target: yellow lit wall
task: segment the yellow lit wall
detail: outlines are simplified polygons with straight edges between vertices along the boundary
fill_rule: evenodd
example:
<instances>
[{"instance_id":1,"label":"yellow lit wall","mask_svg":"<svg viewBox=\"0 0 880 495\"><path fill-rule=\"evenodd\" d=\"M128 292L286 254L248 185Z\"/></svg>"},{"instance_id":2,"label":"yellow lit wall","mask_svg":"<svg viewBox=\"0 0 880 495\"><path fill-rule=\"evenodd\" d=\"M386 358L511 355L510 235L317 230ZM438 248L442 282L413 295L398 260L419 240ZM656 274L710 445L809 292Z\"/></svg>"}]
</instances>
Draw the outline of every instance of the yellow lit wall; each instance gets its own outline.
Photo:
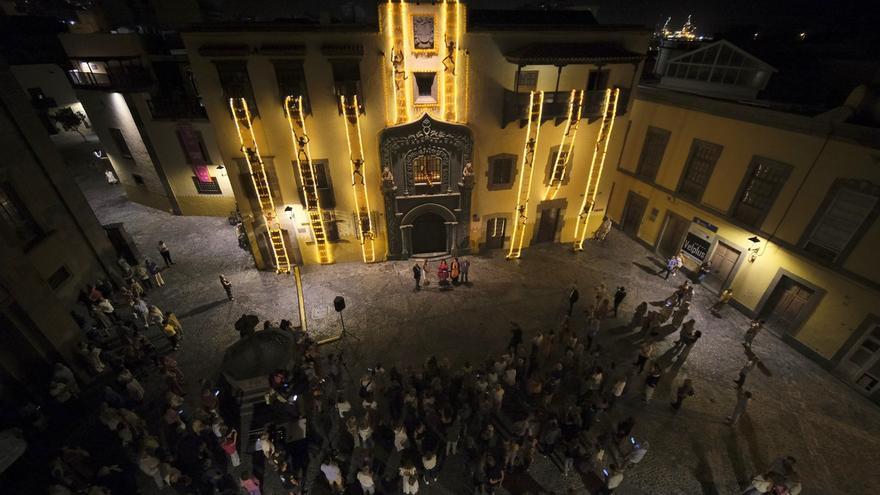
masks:
<instances>
[{"instance_id":1,"label":"yellow lit wall","mask_svg":"<svg viewBox=\"0 0 880 495\"><path fill-rule=\"evenodd\" d=\"M757 235L761 240L761 248L754 262L744 261L730 283L737 302L749 311L760 310L759 305L780 269L785 270L826 291L816 308L792 335L796 340L823 358L830 360L879 302L880 269L872 257L880 243L880 225L875 221L839 269L825 266L798 253L796 246L836 178L880 181L880 173L875 164L877 148L858 143L844 124L829 138L824 150L825 128L809 118L765 110L743 109L740 118L732 118L737 109L708 113L714 103L686 96L676 104L668 101L660 90L646 90L642 99L636 99L631 111L628 137L619 161L619 170L612 172L615 189L609 211L614 222L621 222L628 192L633 191L649 200L637 235L638 239L651 246L657 247L667 212L673 212L689 220L698 217L720 227L717 236L743 251L753 245L747 238ZM791 164L792 172L759 229L745 229L730 221L727 215L754 154ZM674 194L694 137L725 146L699 205ZM632 175L636 168L648 125L670 130L671 134L655 183L649 183ZM686 258L685 263L692 269L697 266ZM659 210L655 220L651 219L653 209ZM775 230L774 239L767 245L767 240Z\"/></svg>"}]
</instances>

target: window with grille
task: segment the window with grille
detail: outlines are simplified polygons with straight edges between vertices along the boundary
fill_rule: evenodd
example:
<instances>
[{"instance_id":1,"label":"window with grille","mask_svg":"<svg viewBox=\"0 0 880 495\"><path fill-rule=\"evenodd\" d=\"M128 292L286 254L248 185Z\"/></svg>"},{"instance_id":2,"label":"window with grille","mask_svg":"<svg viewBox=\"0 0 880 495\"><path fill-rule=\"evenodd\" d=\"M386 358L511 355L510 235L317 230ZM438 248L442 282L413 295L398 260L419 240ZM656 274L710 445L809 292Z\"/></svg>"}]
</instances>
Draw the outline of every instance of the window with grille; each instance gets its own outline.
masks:
<instances>
[{"instance_id":1,"label":"window with grille","mask_svg":"<svg viewBox=\"0 0 880 495\"><path fill-rule=\"evenodd\" d=\"M296 97L302 96L303 113L311 114L310 104L303 64L303 60L272 60L275 71L280 97L282 101L288 96Z\"/></svg>"},{"instance_id":2,"label":"window with grille","mask_svg":"<svg viewBox=\"0 0 880 495\"><path fill-rule=\"evenodd\" d=\"M707 185L710 179L715 166L723 149L723 146L694 138L687 162L683 173L678 192L682 196L696 201L700 200Z\"/></svg>"},{"instance_id":3,"label":"window with grille","mask_svg":"<svg viewBox=\"0 0 880 495\"><path fill-rule=\"evenodd\" d=\"M439 158L435 156L422 155L416 158L413 162L414 183L417 185L429 185L441 183L441 163Z\"/></svg>"},{"instance_id":4,"label":"window with grille","mask_svg":"<svg viewBox=\"0 0 880 495\"><path fill-rule=\"evenodd\" d=\"M517 83L516 91L520 93L526 93L537 90L537 86L539 71L520 71Z\"/></svg>"},{"instance_id":5,"label":"window with grille","mask_svg":"<svg viewBox=\"0 0 880 495\"><path fill-rule=\"evenodd\" d=\"M655 179L663 158L671 133L665 129L649 126L647 130L645 139L642 150L636 170L636 175L652 181Z\"/></svg>"},{"instance_id":6,"label":"window with grille","mask_svg":"<svg viewBox=\"0 0 880 495\"><path fill-rule=\"evenodd\" d=\"M122 133L120 129L116 128L109 128L108 130L115 145L116 145L117 149L123 158L132 158L132 154Z\"/></svg>"},{"instance_id":7,"label":"window with grille","mask_svg":"<svg viewBox=\"0 0 880 495\"><path fill-rule=\"evenodd\" d=\"M488 163L488 177L487 186L489 190L507 189L512 187L514 181L516 156L509 154L503 154L489 157Z\"/></svg>"},{"instance_id":8,"label":"window with grille","mask_svg":"<svg viewBox=\"0 0 880 495\"><path fill-rule=\"evenodd\" d=\"M333 242L339 241L340 239L338 228L338 220L334 211L323 211L323 221L324 227L328 241Z\"/></svg>"},{"instance_id":9,"label":"window with grille","mask_svg":"<svg viewBox=\"0 0 880 495\"><path fill-rule=\"evenodd\" d=\"M364 112L364 101L363 92L361 86L361 78L359 66L360 59L340 59L331 61L334 83L334 89L337 100L344 95L349 102L357 95L359 110L360 114Z\"/></svg>"},{"instance_id":10,"label":"window with grille","mask_svg":"<svg viewBox=\"0 0 880 495\"><path fill-rule=\"evenodd\" d=\"M218 182L217 177L211 177L211 182L202 182L195 176L191 176L195 187L198 194L215 195L223 194Z\"/></svg>"},{"instance_id":11,"label":"window with grille","mask_svg":"<svg viewBox=\"0 0 880 495\"><path fill-rule=\"evenodd\" d=\"M841 187L836 192L824 211L820 212L820 217L804 243L804 249L824 261L832 262L856 240L859 231L870 215L874 212L878 205L878 195L865 193L851 188Z\"/></svg>"},{"instance_id":12,"label":"window with grille","mask_svg":"<svg viewBox=\"0 0 880 495\"><path fill-rule=\"evenodd\" d=\"M487 226L487 236L491 238L495 238L504 237L506 229L506 218L498 217L489 220Z\"/></svg>"},{"instance_id":13,"label":"window with grille","mask_svg":"<svg viewBox=\"0 0 880 495\"><path fill-rule=\"evenodd\" d=\"M754 157L738 198L732 212L732 217L749 226L759 227L773 204L776 197L790 174L791 166L786 164L762 157Z\"/></svg>"},{"instance_id":14,"label":"window with grille","mask_svg":"<svg viewBox=\"0 0 880 495\"><path fill-rule=\"evenodd\" d=\"M247 60L225 60L223 61L214 61L222 89L224 98L227 100L231 98L243 98L247 101L250 113L254 116L258 115L256 104L252 87L247 68Z\"/></svg>"},{"instance_id":15,"label":"window with grille","mask_svg":"<svg viewBox=\"0 0 880 495\"><path fill-rule=\"evenodd\" d=\"M0 216L2 220L15 234L20 240L27 243L36 240L44 234L35 221L26 207L10 184L9 183L0 184Z\"/></svg>"}]
</instances>

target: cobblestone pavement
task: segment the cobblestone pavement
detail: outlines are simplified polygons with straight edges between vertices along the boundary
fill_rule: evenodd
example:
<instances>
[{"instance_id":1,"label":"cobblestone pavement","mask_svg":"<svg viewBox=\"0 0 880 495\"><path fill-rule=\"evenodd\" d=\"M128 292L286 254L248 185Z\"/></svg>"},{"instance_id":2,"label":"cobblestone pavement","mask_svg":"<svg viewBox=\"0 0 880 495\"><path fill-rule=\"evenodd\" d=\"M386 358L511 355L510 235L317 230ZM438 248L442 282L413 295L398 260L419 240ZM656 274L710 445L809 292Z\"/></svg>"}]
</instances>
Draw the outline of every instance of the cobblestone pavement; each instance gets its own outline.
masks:
<instances>
[{"instance_id":1,"label":"cobblestone pavement","mask_svg":"<svg viewBox=\"0 0 880 495\"><path fill-rule=\"evenodd\" d=\"M768 377L755 370L747 386L756 396L747 414L734 428L723 423L737 399L732 381L745 360L741 339L748 319L727 307L723 320L710 315L711 294L698 288L691 311L703 336L676 377L692 377L697 394L674 416L668 403L675 367L665 375L652 404L644 406L640 403L641 379L631 380L623 405L616 414L637 416L636 436L651 443L644 462L628 472L618 494L739 494L750 478L780 455L795 455L806 493L864 495L880 493L880 479L874 474L880 458L880 409L767 332L757 337L754 349L773 374ZM566 288L576 280L582 292L581 303L590 300L596 284L625 285L629 292L621 316L628 320L635 305L644 300L653 301L666 297L682 279L665 281L647 271L656 262L652 253L615 230L606 245L592 246L576 256L557 244L526 249L521 260L508 263L500 252L470 258L473 286L440 292L434 283L420 292L414 291L410 262L354 263L304 267L303 276L310 331L320 337L339 332L339 319L332 307L333 296L343 295L348 303L344 315L347 329L362 339L360 345L347 347L349 359L362 363L380 361L387 367L417 364L432 354L460 363L467 359L475 361L500 352L507 343L510 320L520 323L529 338L535 331L555 328L567 307ZM293 278L254 270L249 255L238 247L233 228L222 218L174 216L127 201L120 187L104 183L99 171L80 165L76 167L78 179L102 223L123 222L144 254L160 260L154 246L162 238L171 249L176 264L164 273L168 285L150 295L155 305L179 313L187 334L177 360L190 377L215 375L224 349L238 338L232 324L244 311L275 321L285 318L297 321ZM562 493L565 487L581 488L579 476L564 478L548 460L539 460L526 480L511 480L504 493ZM626 368L636 348L614 320L603 328L603 344ZM467 493L454 475L421 491L428 494ZM218 279L222 272L234 283L236 300L227 303ZM453 459L444 469L461 473L462 459ZM69 161L81 156L68 149Z\"/></svg>"}]
</instances>

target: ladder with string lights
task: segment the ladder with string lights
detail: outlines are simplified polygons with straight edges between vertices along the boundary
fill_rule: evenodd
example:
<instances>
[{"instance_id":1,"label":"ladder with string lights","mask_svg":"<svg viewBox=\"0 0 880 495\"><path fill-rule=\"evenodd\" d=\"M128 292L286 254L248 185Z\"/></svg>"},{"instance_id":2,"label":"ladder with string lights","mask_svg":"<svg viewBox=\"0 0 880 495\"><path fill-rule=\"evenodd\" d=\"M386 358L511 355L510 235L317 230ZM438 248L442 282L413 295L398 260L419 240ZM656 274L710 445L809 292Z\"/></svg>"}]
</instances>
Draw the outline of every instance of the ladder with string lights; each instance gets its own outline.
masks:
<instances>
[{"instance_id":1,"label":"ladder with string lights","mask_svg":"<svg viewBox=\"0 0 880 495\"><path fill-rule=\"evenodd\" d=\"M253 120L245 98L230 98L229 102L238 135L252 181L258 197L260 209L265 221L270 240L277 273L289 273L291 268L289 258L276 212L263 161L260 155L253 128Z\"/></svg>"},{"instance_id":2,"label":"ladder with string lights","mask_svg":"<svg viewBox=\"0 0 880 495\"><path fill-rule=\"evenodd\" d=\"M357 95L352 95L350 103L344 95L340 95L340 103L343 110L343 116L351 166L351 178L357 218L357 229L360 239L363 259L367 264L376 260L374 241L376 236L371 218L367 187L365 176L366 170L360 126Z\"/></svg>"},{"instance_id":3,"label":"ladder with string lights","mask_svg":"<svg viewBox=\"0 0 880 495\"><path fill-rule=\"evenodd\" d=\"M602 119L592 157L583 200L576 223L574 239L574 250L579 251L583 249L583 244L586 238L589 219L595 205L596 197L613 126L619 97L619 88L612 89L606 89L602 109Z\"/></svg>"},{"instance_id":4,"label":"ladder with string lights","mask_svg":"<svg viewBox=\"0 0 880 495\"><path fill-rule=\"evenodd\" d=\"M391 47L392 53L390 54L395 114L394 123L398 124L408 122L410 109L407 94L407 83L408 77L405 53L406 43L405 33L407 20L405 2L393 3L389 0L387 11L389 30L391 34Z\"/></svg>"},{"instance_id":5,"label":"ladder with string lights","mask_svg":"<svg viewBox=\"0 0 880 495\"><path fill-rule=\"evenodd\" d=\"M443 4L445 23L444 32L447 39L443 40L446 56L443 63L444 67L443 74L443 90L442 113L444 120L452 122L458 121L458 86L456 82L456 78L461 69L458 65L460 47L459 44L460 40L459 31L461 11L461 4L456 0L446 0Z\"/></svg>"},{"instance_id":6,"label":"ladder with string lights","mask_svg":"<svg viewBox=\"0 0 880 495\"><path fill-rule=\"evenodd\" d=\"M538 142L542 114L544 93L532 91L529 98L527 132L523 152L523 156L519 173L520 177L518 190L516 207L513 214L514 218L512 235L507 259L520 258L528 217L528 207L532 180L534 168L533 164Z\"/></svg>"},{"instance_id":7,"label":"ladder with string lights","mask_svg":"<svg viewBox=\"0 0 880 495\"><path fill-rule=\"evenodd\" d=\"M286 96L284 102L285 112L290 128L294 152L305 203L304 205L314 237L318 260L322 264L332 263L330 250L317 188L315 169L311 159L309 144L309 137L306 131L302 102L302 96Z\"/></svg>"},{"instance_id":8,"label":"ladder with string lights","mask_svg":"<svg viewBox=\"0 0 880 495\"><path fill-rule=\"evenodd\" d=\"M581 117L584 91L572 90L569 96L567 115L565 126L554 162L549 184L544 195L544 200L552 200L556 198L564 180L566 167L570 159Z\"/></svg>"}]
</instances>

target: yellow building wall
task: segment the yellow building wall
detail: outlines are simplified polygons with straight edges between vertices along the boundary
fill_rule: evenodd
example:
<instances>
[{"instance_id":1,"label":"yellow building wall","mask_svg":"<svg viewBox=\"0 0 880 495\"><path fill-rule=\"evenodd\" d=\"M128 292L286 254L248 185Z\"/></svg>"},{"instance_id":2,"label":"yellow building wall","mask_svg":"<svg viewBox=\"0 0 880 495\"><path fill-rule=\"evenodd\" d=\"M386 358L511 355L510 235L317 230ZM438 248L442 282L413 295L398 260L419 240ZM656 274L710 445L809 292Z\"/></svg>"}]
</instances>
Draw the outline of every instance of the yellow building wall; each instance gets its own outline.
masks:
<instances>
[{"instance_id":1,"label":"yellow building wall","mask_svg":"<svg viewBox=\"0 0 880 495\"><path fill-rule=\"evenodd\" d=\"M634 100L630 133L617 170L613 172L615 191L609 210L614 221L621 221L629 190L647 198L648 204L636 237L653 247L658 244L667 212L673 212L689 220L698 217L718 226L718 237L744 250L753 245L748 239L757 234L761 241L755 262L748 261L749 253L741 253L746 258L730 283L737 302L750 311L760 310L759 304L781 268L827 291L816 307L794 334L797 341L829 360L841 347L869 313L876 310L880 297L876 288L880 275L872 255L880 244L880 224L874 222L844 263L842 267L869 280L873 287L767 240L771 231L778 228L774 238L785 244L796 245L819 208L834 180L838 178L870 180L877 183L880 178L870 156L877 151L833 136L822 150L827 136L793 131L716 116L701 112L643 100ZM726 214L739 188L753 155L767 156L795 167L760 229L747 230L727 221ZM673 195L694 137L725 146L704 194L701 208ZM632 176L642 150L646 130L649 124L669 130L671 134L654 186ZM695 269L697 265L685 257L686 266ZM659 214L651 221L651 211L656 208Z\"/></svg>"}]
</instances>

